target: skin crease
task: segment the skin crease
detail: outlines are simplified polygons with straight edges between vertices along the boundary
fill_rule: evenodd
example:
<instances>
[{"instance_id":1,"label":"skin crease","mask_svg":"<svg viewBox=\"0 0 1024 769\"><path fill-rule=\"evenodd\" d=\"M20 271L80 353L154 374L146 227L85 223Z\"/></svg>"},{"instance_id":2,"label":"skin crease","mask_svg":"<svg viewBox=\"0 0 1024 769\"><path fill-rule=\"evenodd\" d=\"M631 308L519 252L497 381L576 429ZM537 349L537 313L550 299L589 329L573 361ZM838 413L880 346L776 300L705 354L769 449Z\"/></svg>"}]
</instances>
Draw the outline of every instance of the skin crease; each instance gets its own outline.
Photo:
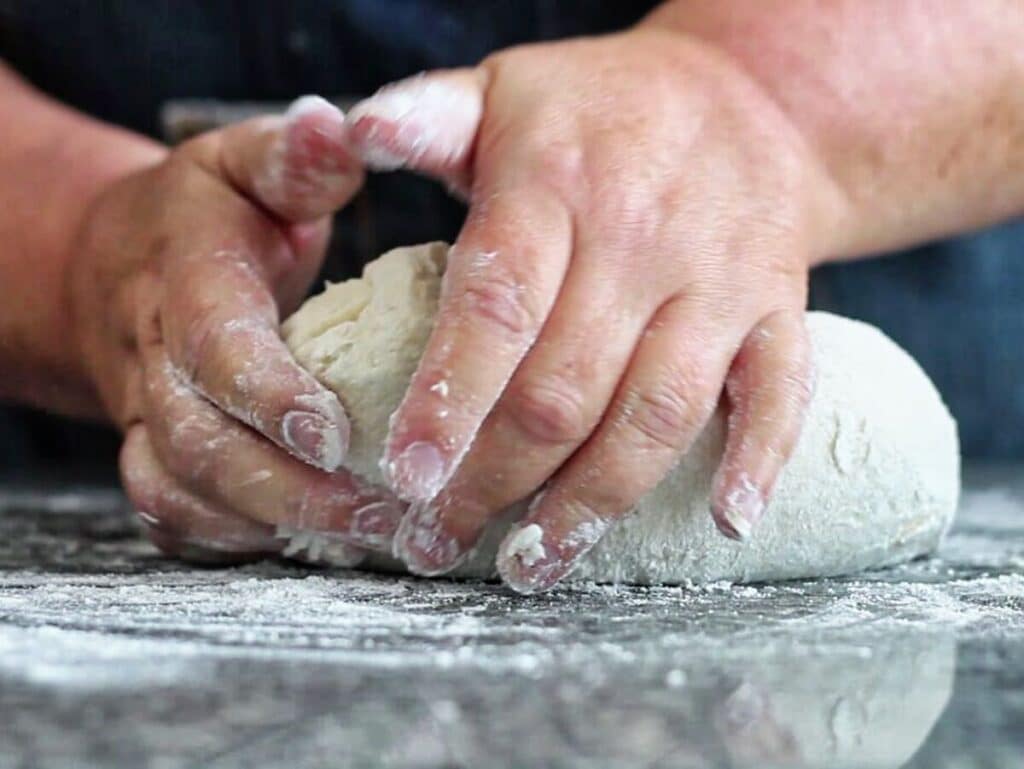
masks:
<instances>
[{"instance_id":1,"label":"skin crease","mask_svg":"<svg viewBox=\"0 0 1024 769\"><path fill-rule=\"evenodd\" d=\"M343 133L339 117L308 103L283 121L254 123L209 135L168 154L165 149L62 108L0 70L0 181L0 280L6 298L0 311L0 396L68 413L106 417L126 431L121 475L159 545L180 555L221 548L231 557L275 549L267 538L275 524L336 531L363 545L386 549L401 511L394 498L335 471L344 447L344 417L337 403L295 368L276 340L276 320L298 304L322 254L326 214L345 203L362 179L351 149L436 176L469 198L472 212L454 252L437 331L394 427L387 458L396 492L414 503L393 546L417 572L442 573L467 550L487 517L507 502L546 488L527 519L544 532L527 561L504 550L502 575L516 590L544 589L564 575L599 535L668 469L703 424L724 389L731 433L713 499L716 522L727 536L754 535L776 477L795 441L813 380L801 319L809 264L861 255L996 221L1024 210L1024 16L1017 1L731 0L719 3L669 2L637 28L621 35L500 51L475 69L441 74L443 111L423 83L402 111L357 107ZM358 510L383 498L396 514L377 531L351 531ZM414 131L418 106L431 100L446 129L423 138Z\"/></svg>"}]
</instances>

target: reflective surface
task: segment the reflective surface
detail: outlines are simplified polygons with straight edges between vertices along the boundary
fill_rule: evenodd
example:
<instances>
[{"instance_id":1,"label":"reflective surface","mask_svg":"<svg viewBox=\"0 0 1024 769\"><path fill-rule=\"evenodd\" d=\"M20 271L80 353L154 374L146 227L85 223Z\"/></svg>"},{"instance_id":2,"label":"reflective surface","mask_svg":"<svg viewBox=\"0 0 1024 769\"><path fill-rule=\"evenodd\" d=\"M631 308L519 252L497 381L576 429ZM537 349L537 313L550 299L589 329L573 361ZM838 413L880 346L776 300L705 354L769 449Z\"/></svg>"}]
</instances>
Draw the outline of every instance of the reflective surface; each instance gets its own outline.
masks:
<instances>
[{"instance_id":1,"label":"reflective surface","mask_svg":"<svg viewBox=\"0 0 1024 769\"><path fill-rule=\"evenodd\" d=\"M113 491L43 492L24 486L0 492L0 767L524 767L869 767L1024 767L1024 485L1014 468L978 468L971 472L958 525L939 558L852 579L756 586L711 585L700 588L576 587L533 598L513 596L497 586L397 579L271 563L226 570L196 570L163 560L138 539Z\"/></svg>"}]
</instances>

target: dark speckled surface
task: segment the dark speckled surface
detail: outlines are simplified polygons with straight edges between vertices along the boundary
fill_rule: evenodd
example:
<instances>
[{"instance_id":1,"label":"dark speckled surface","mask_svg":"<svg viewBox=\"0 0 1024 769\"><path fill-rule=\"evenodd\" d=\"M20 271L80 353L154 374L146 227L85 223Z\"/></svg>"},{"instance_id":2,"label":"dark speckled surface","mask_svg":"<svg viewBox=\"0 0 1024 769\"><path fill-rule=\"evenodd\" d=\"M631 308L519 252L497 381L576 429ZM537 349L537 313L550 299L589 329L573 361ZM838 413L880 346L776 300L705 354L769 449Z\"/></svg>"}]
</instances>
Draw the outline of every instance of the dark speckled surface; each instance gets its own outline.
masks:
<instances>
[{"instance_id":1,"label":"dark speckled surface","mask_svg":"<svg viewBox=\"0 0 1024 769\"><path fill-rule=\"evenodd\" d=\"M574 587L531 599L514 596L495 585L418 581L270 563L224 570L198 570L163 560L138 539L114 491L10 486L0 494L0 768L64 767L642 767L999 768L1024 768L1024 483L1015 467L972 469L958 525L939 558L856 578L760 586L713 585L700 588Z\"/></svg>"}]
</instances>

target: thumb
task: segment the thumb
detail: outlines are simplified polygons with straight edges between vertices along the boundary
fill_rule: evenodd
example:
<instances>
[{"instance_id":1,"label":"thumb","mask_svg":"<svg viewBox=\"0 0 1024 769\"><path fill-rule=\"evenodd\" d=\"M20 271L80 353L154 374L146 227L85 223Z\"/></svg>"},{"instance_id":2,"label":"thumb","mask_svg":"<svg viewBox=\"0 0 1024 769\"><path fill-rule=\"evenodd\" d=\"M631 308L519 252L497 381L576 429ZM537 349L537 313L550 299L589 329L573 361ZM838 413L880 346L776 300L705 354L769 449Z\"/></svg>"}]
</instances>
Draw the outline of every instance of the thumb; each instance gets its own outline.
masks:
<instances>
[{"instance_id":1,"label":"thumb","mask_svg":"<svg viewBox=\"0 0 1024 769\"><path fill-rule=\"evenodd\" d=\"M239 192L290 224L304 224L317 222L345 205L359 189L363 180L362 164L350 150L345 139L344 116L338 108L320 97L306 96L295 101L283 115L252 119L230 126L218 134L215 152L201 154L214 173L223 174Z\"/></svg>"},{"instance_id":2,"label":"thumb","mask_svg":"<svg viewBox=\"0 0 1024 769\"><path fill-rule=\"evenodd\" d=\"M482 115L487 81L485 69L465 69L431 71L386 86L351 109L345 122L348 143L368 167L377 170L408 169L438 178L456 192L465 195L472 182L472 159L475 140Z\"/></svg>"}]
</instances>

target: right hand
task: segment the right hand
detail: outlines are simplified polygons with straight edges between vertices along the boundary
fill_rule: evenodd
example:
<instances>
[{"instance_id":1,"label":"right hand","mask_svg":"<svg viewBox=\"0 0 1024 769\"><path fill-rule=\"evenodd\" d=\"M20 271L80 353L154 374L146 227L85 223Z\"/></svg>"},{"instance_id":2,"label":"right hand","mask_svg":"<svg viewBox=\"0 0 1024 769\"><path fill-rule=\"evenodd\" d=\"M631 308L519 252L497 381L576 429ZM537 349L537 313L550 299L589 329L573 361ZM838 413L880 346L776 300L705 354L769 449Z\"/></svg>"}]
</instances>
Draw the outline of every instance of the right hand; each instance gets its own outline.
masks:
<instances>
[{"instance_id":1,"label":"right hand","mask_svg":"<svg viewBox=\"0 0 1024 769\"><path fill-rule=\"evenodd\" d=\"M125 434L120 463L125 489L154 543L178 557L224 560L282 551L287 542L275 535L277 526L333 535L355 562L366 547L387 552L403 511L389 491L367 485L340 468L348 441L348 423L339 400L294 361L278 335L279 318L297 308L319 268L329 239L331 214L350 200L363 181L362 165L346 150L341 112L323 100L305 97L282 116L260 118L203 135L168 153L161 163L114 182L93 201L82 223L71 264L70 295L80 351L107 412Z\"/></svg>"}]
</instances>

